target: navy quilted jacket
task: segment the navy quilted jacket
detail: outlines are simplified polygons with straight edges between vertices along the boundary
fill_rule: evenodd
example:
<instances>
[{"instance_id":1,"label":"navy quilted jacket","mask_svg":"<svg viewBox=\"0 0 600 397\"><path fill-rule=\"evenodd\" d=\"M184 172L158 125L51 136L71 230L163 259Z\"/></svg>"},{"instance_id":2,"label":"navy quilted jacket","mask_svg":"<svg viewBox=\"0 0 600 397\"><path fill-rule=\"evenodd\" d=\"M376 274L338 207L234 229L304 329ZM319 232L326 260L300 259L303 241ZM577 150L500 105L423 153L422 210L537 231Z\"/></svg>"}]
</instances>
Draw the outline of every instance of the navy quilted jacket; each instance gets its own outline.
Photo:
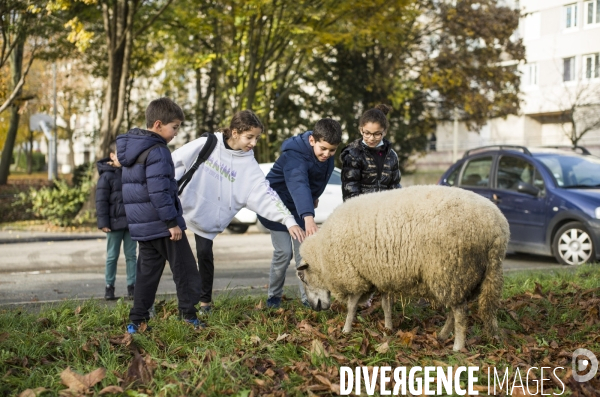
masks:
<instances>
[{"instance_id":1,"label":"navy quilted jacket","mask_svg":"<svg viewBox=\"0 0 600 397\"><path fill-rule=\"evenodd\" d=\"M182 216L182 208L178 196L177 183L174 176L174 166L170 152L166 145L166 141L159 135L150 131L134 128L126 134L117 137L117 156L123 167L122 178L123 199L132 240L145 241L171 236L168 229L178 225L183 231L186 227L185 222ZM157 144L165 145L151 150L144 164L135 162L142 152Z\"/></svg>"},{"instance_id":2,"label":"navy quilted jacket","mask_svg":"<svg viewBox=\"0 0 600 397\"><path fill-rule=\"evenodd\" d=\"M97 162L97 166L100 176L96 188L96 211L98 228L101 229L107 227L113 231L127 229L128 225L123 201L121 177L123 170L119 167L114 167L109 164L111 158L105 158Z\"/></svg>"},{"instance_id":3,"label":"navy quilted jacket","mask_svg":"<svg viewBox=\"0 0 600 397\"><path fill-rule=\"evenodd\" d=\"M308 131L302 134L292 137L284 141L281 148L282 152L266 178L269 182L272 189L276 191L283 202L294 216L297 223L304 229L304 216L315 215L314 201L320 197L326 187L334 168L334 156L321 163L316 157L308 138L312 135L312 131ZM259 216L260 222L270 230L285 231L288 229L283 224L269 221Z\"/></svg>"}]
</instances>

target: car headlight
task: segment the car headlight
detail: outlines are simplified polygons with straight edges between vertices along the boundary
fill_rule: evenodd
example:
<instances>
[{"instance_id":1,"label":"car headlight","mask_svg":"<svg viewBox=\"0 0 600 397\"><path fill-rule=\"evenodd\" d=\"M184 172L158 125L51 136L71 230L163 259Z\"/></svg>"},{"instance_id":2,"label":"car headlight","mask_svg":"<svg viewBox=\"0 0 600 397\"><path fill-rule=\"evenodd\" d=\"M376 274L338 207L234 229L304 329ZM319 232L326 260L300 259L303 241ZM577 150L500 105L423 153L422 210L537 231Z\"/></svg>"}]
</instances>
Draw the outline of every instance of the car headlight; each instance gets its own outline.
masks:
<instances>
[{"instance_id":1,"label":"car headlight","mask_svg":"<svg viewBox=\"0 0 600 397\"><path fill-rule=\"evenodd\" d=\"M597 207L595 210L595 215L596 219L600 219L600 207Z\"/></svg>"}]
</instances>

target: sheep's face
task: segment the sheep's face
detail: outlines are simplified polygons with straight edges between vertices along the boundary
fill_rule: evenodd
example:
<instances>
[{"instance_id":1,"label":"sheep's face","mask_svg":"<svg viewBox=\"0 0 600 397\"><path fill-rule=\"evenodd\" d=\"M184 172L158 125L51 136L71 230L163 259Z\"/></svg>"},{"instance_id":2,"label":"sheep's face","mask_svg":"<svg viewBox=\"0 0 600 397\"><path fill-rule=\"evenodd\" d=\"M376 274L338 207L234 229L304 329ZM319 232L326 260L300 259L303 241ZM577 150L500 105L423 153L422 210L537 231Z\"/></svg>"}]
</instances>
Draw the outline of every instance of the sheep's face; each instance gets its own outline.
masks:
<instances>
[{"instance_id":1,"label":"sheep's face","mask_svg":"<svg viewBox=\"0 0 600 397\"><path fill-rule=\"evenodd\" d=\"M304 286L308 301L312 309L317 311L330 309L331 301L331 295L328 290L320 286L319 278L315 271L311 271L308 264L305 263L297 268L297 276L304 285Z\"/></svg>"}]
</instances>

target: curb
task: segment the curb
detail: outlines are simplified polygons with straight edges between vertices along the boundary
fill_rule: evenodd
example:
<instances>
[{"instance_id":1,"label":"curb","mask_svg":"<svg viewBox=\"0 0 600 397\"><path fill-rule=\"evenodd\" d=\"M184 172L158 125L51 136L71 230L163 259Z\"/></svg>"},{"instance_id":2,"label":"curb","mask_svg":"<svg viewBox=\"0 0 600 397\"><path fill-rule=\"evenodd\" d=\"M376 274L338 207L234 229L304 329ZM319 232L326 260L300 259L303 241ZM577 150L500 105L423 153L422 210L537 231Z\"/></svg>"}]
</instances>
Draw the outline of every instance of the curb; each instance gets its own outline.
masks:
<instances>
[{"instance_id":1,"label":"curb","mask_svg":"<svg viewBox=\"0 0 600 397\"><path fill-rule=\"evenodd\" d=\"M103 239L106 237L98 235L99 236L44 236L34 237L16 238L4 239L0 238L0 244L32 243L39 242L67 241L88 240Z\"/></svg>"}]
</instances>

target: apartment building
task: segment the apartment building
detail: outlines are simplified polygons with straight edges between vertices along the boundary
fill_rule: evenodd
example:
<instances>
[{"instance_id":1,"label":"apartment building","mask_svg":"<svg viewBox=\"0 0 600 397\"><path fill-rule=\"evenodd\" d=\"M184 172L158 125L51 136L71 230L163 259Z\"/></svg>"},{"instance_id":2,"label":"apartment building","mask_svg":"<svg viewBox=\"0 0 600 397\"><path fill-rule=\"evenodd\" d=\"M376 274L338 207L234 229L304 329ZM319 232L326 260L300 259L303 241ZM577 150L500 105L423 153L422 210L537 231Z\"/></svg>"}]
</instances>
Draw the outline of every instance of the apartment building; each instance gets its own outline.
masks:
<instances>
[{"instance_id":1,"label":"apartment building","mask_svg":"<svg viewBox=\"0 0 600 397\"><path fill-rule=\"evenodd\" d=\"M522 0L512 3L524 13L517 34L522 39L526 49L526 62L518 65L521 76L522 103L520 114L503 119L491 119L480 131L470 132L459 122L456 150L459 158L465 150L478 146L498 144L509 144L529 146L545 146L572 145L568 136L573 131L566 115L571 108L575 110L579 134L600 120L600 0ZM441 123L436 132L435 151L431 150L424 156L416 160L417 169L444 169L454 161L455 140L453 123ZM600 128L593 128L584 134L578 144L587 147L593 153L600 155Z\"/></svg>"}]
</instances>

